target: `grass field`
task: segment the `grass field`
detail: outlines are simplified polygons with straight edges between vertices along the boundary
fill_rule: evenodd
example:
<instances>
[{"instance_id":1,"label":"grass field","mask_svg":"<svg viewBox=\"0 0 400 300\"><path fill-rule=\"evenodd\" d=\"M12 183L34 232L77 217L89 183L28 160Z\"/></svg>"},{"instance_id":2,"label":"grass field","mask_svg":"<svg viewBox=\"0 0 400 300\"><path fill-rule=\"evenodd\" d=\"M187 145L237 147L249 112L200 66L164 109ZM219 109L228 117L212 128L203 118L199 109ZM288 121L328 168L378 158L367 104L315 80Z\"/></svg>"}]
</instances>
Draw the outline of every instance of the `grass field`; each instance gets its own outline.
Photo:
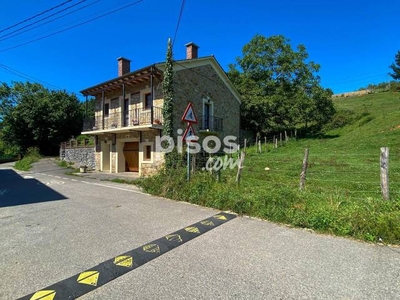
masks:
<instances>
[{"instance_id":1,"label":"grass field","mask_svg":"<svg viewBox=\"0 0 400 300\"><path fill-rule=\"evenodd\" d=\"M374 242L379 240L400 245L400 94L387 92L351 98L340 98L334 101L338 112L328 130L321 136L290 141L281 147L274 149L270 143L267 152L264 144L261 155L254 146L247 149L240 187L235 182L236 169L222 171L220 183L207 172L197 172L193 177L190 185L186 182L184 169L166 173L144 180L140 184L148 192L178 200L185 201L263 218L273 221L313 229L317 231L356 238ZM380 184L380 147L390 147L389 170L391 201L382 200ZM309 148L309 164L305 191L300 192L298 188L303 157L305 148Z\"/></svg>"},{"instance_id":2,"label":"grass field","mask_svg":"<svg viewBox=\"0 0 400 300\"><path fill-rule=\"evenodd\" d=\"M380 180L380 147L389 147L390 153L389 167L391 192L393 199L400 199L400 94L392 93L382 93L358 97L335 100L335 104L339 112L346 110L342 115L346 115L349 119L350 124L341 128L330 130L320 137L291 141L283 147L274 150L270 144L269 152L260 154L255 153L256 148L251 148L248 153L243 174L244 184L253 185L261 182L268 182L274 185L286 185L294 188L298 186L304 152L304 148L309 148L309 166L306 187L307 191L320 192L345 195L345 196L360 199L381 197ZM270 167L271 171L265 171L265 167Z\"/></svg>"}]
</instances>

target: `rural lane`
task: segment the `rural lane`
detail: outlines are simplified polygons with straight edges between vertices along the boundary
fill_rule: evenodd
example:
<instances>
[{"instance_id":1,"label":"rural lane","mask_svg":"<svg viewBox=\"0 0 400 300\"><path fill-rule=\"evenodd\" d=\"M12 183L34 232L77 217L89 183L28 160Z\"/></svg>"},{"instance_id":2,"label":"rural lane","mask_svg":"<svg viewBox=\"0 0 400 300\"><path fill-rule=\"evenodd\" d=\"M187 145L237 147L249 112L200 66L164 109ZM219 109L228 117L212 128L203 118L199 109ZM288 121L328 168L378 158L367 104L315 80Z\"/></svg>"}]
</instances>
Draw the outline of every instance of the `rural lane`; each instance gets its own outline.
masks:
<instances>
[{"instance_id":1,"label":"rural lane","mask_svg":"<svg viewBox=\"0 0 400 300\"><path fill-rule=\"evenodd\" d=\"M400 248L358 242L353 240L312 233L306 230L294 229L247 217L237 217L195 238L100 287L84 295L78 299L281 299L400 299ZM36 165L32 172L15 172L8 163L0 166L0 299L14 299L28 295L81 272L130 250L140 247L199 221L213 218L219 211L148 195L133 186L110 183L88 178L63 175L64 171L47 159Z\"/></svg>"}]
</instances>

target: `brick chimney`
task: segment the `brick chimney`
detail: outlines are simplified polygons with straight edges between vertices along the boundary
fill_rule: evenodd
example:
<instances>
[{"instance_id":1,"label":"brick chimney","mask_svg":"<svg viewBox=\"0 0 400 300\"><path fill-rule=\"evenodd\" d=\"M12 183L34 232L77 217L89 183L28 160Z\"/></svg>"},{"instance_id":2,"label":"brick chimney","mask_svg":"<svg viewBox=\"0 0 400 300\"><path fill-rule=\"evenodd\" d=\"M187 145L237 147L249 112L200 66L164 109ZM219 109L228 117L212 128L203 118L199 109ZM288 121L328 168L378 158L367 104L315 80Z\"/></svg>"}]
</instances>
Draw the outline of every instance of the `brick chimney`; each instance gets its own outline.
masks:
<instances>
[{"instance_id":1,"label":"brick chimney","mask_svg":"<svg viewBox=\"0 0 400 300\"><path fill-rule=\"evenodd\" d=\"M118 60L118 76L120 76L124 75L128 73L130 73L130 63L131 61L123 57L120 57L116 60Z\"/></svg>"},{"instance_id":2,"label":"brick chimney","mask_svg":"<svg viewBox=\"0 0 400 300\"><path fill-rule=\"evenodd\" d=\"M198 52L199 46L192 42L186 44L186 59L194 59L198 58Z\"/></svg>"}]
</instances>

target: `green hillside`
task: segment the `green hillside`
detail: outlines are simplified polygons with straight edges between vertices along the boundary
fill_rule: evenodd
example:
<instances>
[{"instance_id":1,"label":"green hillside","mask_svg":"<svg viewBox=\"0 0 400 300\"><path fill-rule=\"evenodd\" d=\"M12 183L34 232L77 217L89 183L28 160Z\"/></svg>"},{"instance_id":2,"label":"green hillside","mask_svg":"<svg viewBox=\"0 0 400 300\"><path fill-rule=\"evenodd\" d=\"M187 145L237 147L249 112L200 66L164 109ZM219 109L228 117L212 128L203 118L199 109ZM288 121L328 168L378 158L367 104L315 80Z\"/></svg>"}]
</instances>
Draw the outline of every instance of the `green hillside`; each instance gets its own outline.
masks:
<instances>
[{"instance_id":1,"label":"green hillside","mask_svg":"<svg viewBox=\"0 0 400 300\"><path fill-rule=\"evenodd\" d=\"M387 92L351 98L340 98L334 102L338 113L323 134L317 137L296 140L291 138L287 143L275 149L271 143L263 144L262 153L258 153L255 146L248 147L240 186L235 183L237 169L221 171L219 183L208 171L198 171L192 178L190 184L187 183L184 168L173 172L162 172L157 176L143 180L140 184L148 192L174 199L263 218L273 221L338 235L351 236L373 242L380 240L390 243L400 244L400 94ZM391 201L382 200L380 184L380 147L390 147L389 176ZM309 148L310 153L305 191L299 192L299 182L305 148Z\"/></svg>"},{"instance_id":2,"label":"green hillside","mask_svg":"<svg viewBox=\"0 0 400 300\"><path fill-rule=\"evenodd\" d=\"M390 153L389 166L391 194L393 199L400 199L400 93L380 93L361 97L345 98L334 101L338 112L330 127L335 127L347 122L346 126L327 131L323 136L317 138L301 139L297 141L291 141L283 147L274 150L270 144L269 153L259 154L255 153L255 149L251 149L246 162L247 167L244 172L244 177L254 182L249 183L253 185L258 181L267 179L272 184L285 184L296 188L301 170L304 149L309 147L309 167L306 186L307 190L311 192L321 191L337 193L361 199L366 197L379 199L381 195L380 186L380 147L389 147ZM265 167L272 169L266 173Z\"/></svg>"}]
</instances>

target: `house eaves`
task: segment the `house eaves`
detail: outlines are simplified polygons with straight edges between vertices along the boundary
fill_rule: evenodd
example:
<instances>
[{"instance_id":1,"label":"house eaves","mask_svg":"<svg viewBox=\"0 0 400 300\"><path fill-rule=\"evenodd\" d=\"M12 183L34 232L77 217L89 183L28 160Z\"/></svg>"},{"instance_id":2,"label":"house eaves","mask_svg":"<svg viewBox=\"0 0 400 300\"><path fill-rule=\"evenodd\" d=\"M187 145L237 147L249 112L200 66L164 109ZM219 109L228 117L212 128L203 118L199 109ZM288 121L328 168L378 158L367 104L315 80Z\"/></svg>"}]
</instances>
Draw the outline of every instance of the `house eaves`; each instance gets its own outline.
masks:
<instances>
[{"instance_id":1,"label":"house eaves","mask_svg":"<svg viewBox=\"0 0 400 300\"><path fill-rule=\"evenodd\" d=\"M153 64L144 68L128 73L116 78L112 79L91 87L85 89L79 92L85 96L94 96L104 91L110 91L120 89L122 84L131 85L138 84L150 80L151 76L155 76L161 79L163 74L164 73Z\"/></svg>"}]
</instances>

